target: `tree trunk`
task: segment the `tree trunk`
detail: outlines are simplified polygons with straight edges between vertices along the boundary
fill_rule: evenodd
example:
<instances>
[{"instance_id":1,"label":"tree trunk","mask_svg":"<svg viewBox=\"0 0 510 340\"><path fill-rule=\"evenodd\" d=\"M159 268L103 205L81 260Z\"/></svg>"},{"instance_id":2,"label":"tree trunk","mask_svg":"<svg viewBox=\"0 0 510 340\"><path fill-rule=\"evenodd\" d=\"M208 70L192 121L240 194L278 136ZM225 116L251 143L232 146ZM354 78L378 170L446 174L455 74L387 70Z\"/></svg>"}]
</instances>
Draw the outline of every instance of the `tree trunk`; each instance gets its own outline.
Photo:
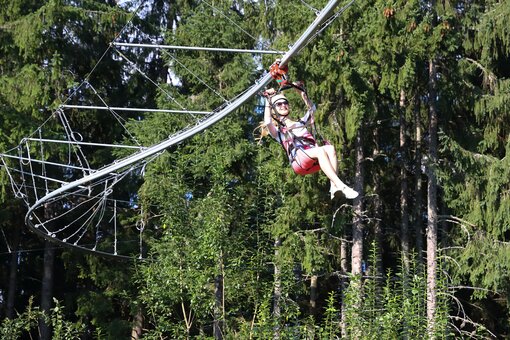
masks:
<instances>
[{"instance_id":1,"label":"tree trunk","mask_svg":"<svg viewBox=\"0 0 510 340\"><path fill-rule=\"evenodd\" d=\"M351 272L354 277L349 281L350 288L354 291L360 293L354 304L349 306L354 312L359 311L361 306L358 303L362 301L362 292L363 258L363 235L364 231L363 210L363 186L364 182L363 173L363 166L364 159L362 135L361 129L359 129L357 133L355 143L356 165L354 189L359 192L359 196L355 198L353 204L354 212L352 232L352 237ZM349 336L356 339L360 337L356 329Z\"/></svg>"},{"instance_id":2,"label":"tree trunk","mask_svg":"<svg viewBox=\"0 0 510 340\"><path fill-rule=\"evenodd\" d=\"M340 249L340 262L341 270L343 275L346 275L349 270L348 265L348 249L347 244L348 242L344 239L341 240Z\"/></svg>"},{"instance_id":3,"label":"tree trunk","mask_svg":"<svg viewBox=\"0 0 510 340\"><path fill-rule=\"evenodd\" d=\"M21 228L16 228L15 233L13 245L13 249L11 249L11 253L9 267L9 272L8 291L6 299L6 307L5 311L7 319L13 319L15 316L15 305L17 286L17 282L18 264L19 254L18 252L21 235Z\"/></svg>"},{"instance_id":4,"label":"tree trunk","mask_svg":"<svg viewBox=\"0 0 510 340\"><path fill-rule=\"evenodd\" d=\"M352 233L353 243L351 257L351 269L353 275L362 274L363 246L363 222L362 218L363 210L363 161L364 161L362 137L361 129L359 129L357 133L355 144L356 156L356 165L354 189L360 193L358 197L354 199L353 206L354 204L354 209L353 228Z\"/></svg>"},{"instance_id":5,"label":"tree trunk","mask_svg":"<svg viewBox=\"0 0 510 340\"><path fill-rule=\"evenodd\" d=\"M406 165L407 167L407 158L406 130L407 126L405 116L405 91L401 89L400 96L400 119L400 175L401 175L400 182L400 197L401 237L401 244L403 267L406 274L409 270L409 254L410 250L409 241L409 225L408 202L408 182Z\"/></svg>"},{"instance_id":6,"label":"tree trunk","mask_svg":"<svg viewBox=\"0 0 510 340\"><path fill-rule=\"evenodd\" d=\"M433 338L435 329L436 291L437 253L437 180L435 170L437 162L437 138L438 120L436 104L437 91L436 72L436 61L433 59L429 61L429 139L429 157L427 169L428 180L427 191L428 195L427 208L427 303L427 319L428 323L427 328L429 338Z\"/></svg>"},{"instance_id":7,"label":"tree trunk","mask_svg":"<svg viewBox=\"0 0 510 340\"><path fill-rule=\"evenodd\" d=\"M317 303L318 289L318 277L317 275L313 275L311 276L310 289L310 314L315 316L316 312Z\"/></svg>"},{"instance_id":8,"label":"tree trunk","mask_svg":"<svg viewBox=\"0 0 510 340\"><path fill-rule=\"evenodd\" d=\"M422 196L423 192L422 179L422 157L421 146L422 133L420 117L420 103L418 98L416 104L414 111L415 131L415 197L414 218L415 244L418 263L422 263L423 255L423 242L422 207Z\"/></svg>"},{"instance_id":9,"label":"tree trunk","mask_svg":"<svg viewBox=\"0 0 510 340\"><path fill-rule=\"evenodd\" d=\"M280 321L281 311L280 302L282 294L281 281L281 273L280 268L278 264L279 247L281 246L281 239L277 238L274 244L275 248L274 269L274 280L273 303L273 318L275 321L274 335L274 339L280 339Z\"/></svg>"},{"instance_id":10,"label":"tree trunk","mask_svg":"<svg viewBox=\"0 0 510 340\"><path fill-rule=\"evenodd\" d=\"M133 340L137 340L141 339L142 335L144 317L143 316L142 308L138 308L137 312L134 318L133 323L131 335L131 339Z\"/></svg>"},{"instance_id":11,"label":"tree trunk","mask_svg":"<svg viewBox=\"0 0 510 340\"><path fill-rule=\"evenodd\" d=\"M53 297L54 268L54 251L53 244L48 241L45 241L45 245L44 256L42 285L41 296L41 309L45 314L49 316L51 312ZM45 320L39 319L40 337L41 340L47 340L51 339L51 324L44 321Z\"/></svg>"},{"instance_id":12,"label":"tree trunk","mask_svg":"<svg viewBox=\"0 0 510 340\"><path fill-rule=\"evenodd\" d=\"M347 241L342 238L340 246L340 264L341 268L340 287L342 292L346 291L345 290L347 285L347 281L345 275L349 271L348 264L348 257L347 250L348 252ZM340 322L341 332L342 338L346 338L347 334L346 324L345 317L345 306L342 301L341 308L341 318Z\"/></svg>"},{"instance_id":13,"label":"tree trunk","mask_svg":"<svg viewBox=\"0 0 510 340\"><path fill-rule=\"evenodd\" d=\"M220 274L216 276L215 281L215 302L214 317L213 334L214 338L219 340L223 339L223 322L222 322L224 315L224 289L223 260L221 255L220 260Z\"/></svg>"},{"instance_id":14,"label":"tree trunk","mask_svg":"<svg viewBox=\"0 0 510 340\"><path fill-rule=\"evenodd\" d=\"M384 278L383 258L384 252L383 242L384 238L383 233L383 226L381 222L382 218L382 202L380 193L381 189L381 178L379 173L372 173L374 186L373 190L375 195L373 199L374 223L374 236L376 252L376 261L375 276L382 279ZM373 143L375 147L373 151L373 160L380 154L378 136L379 138L379 131L376 127L373 131Z\"/></svg>"}]
</instances>

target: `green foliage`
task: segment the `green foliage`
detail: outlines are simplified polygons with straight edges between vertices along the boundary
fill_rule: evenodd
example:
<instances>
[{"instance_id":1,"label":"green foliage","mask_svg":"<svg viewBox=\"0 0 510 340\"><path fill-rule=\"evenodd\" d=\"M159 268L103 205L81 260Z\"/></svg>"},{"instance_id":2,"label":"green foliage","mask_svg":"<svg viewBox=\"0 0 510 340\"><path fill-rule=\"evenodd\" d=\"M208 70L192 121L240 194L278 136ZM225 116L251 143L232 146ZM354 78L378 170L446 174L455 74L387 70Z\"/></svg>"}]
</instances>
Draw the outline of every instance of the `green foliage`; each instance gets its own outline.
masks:
<instances>
[{"instance_id":1,"label":"green foliage","mask_svg":"<svg viewBox=\"0 0 510 340\"><path fill-rule=\"evenodd\" d=\"M346 312L342 321L346 323L347 337L357 337L363 339L392 339L404 337L413 338L421 338L427 331L426 301L427 297L426 275L415 260L409 272L398 271L394 275L391 271L387 271L385 280L375 277L351 277L349 284L343 295L343 310ZM453 283L448 281L448 277L442 274L443 270L438 270L437 301L435 312L436 327L433 332L437 338L447 338L453 336L463 336L463 331L457 328L450 319L451 308L455 305L456 301L449 293L449 285ZM481 337L490 335L482 325L473 324L467 317L464 321L475 327L473 334Z\"/></svg>"},{"instance_id":2,"label":"green foliage","mask_svg":"<svg viewBox=\"0 0 510 340\"><path fill-rule=\"evenodd\" d=\"M305 80L310 97L318 103L317 124L341 155L342 179L352 177L352 141L359 131L363 134L366 159L364 211L368 227L376 219L384 230L384 255L372 253L371 268L376 268L376 257L390 268L384 277L353 277L338 297L339 239L349 239L351 209L343 209L331 223L335 205L329 202L327 179L321 174L299 177L291 172L282 149L271 140L255 147L251 134L258 120L249 104L215 126L163 154L148 166L138 195L144 211L142 217L122 216L127 223L146 223L150 258L134 267L96 259L66 258L68 281L76 281L82 293L69 297L78 302L75 314L101 338L122 338L129 332L131 318L141 306L146 316L145 339L210 337L212 321L221 321L225 338L273 338L277 329L282 338L339 338L342 310L348 336L371 339L421 338L426 331L426 277L416 263L409 271L394 267L400 250L398 241L400 160L397 119L403 111L409 124L417 111L415 126L428 126L427 112L430 101L437 99L440 121L440 161L434 166L439 176L442 227L446 262L438 275L437 338L454 336L448 320L456 310L443 269L456 284L482 287L469 297L489 299L495 290L507 299L510 291L508 272L509 181L508 56L509 52L508 2L437 2L433 9L424 1L358 1L290 62L291 80ZM0 148L4 150L32 130L78 81L85 78L129 16L110 1L0 1L0 126ZM180 85L164 84L160 93L146 85L143 78L116 62L111 50L89 80L111 106L179 108L172 97L189 109L212 110L250 86L275 58L190 51L126 52L152 78L164 83L169 75ZM273 2L214 1L214 8L204 2L152 1L125 35L131 39L161 41L160 27L166 28L165 43L198 46L286 49L315 17L313 11L301 2ZM196 117L149 113L133 117L128 127L142 145L151 145L195 122ZM124 131L112 123L114 118L95 112L85 116L74 111L69 115L72 123L82 128L87 141L122 141ZM11 338L36 330L37 310L31 306L18 319L2 321L2 337ZM52 320L56 338L74 337L81 331L56 313ZM319 275L321 282L318 310L309 312L307 276ZM428 61L438 60L438 96L430 99ZM12 229L19 224L3 194L2 228ZM275 278L281 285L280 316L273 315ZM412 158L418 150L425 156L430 136L424 136L421 151L411 147L403 151ZM92 163L107 164L113 155L97 151ZM224 284L222 302L214 293L217 278ZM424 209L418 206L412 227L420 226ZM405 168L419 176L420 158ZM305 1L314 8L321 8L326 1ZM365 243L375 237L374 231L366 228ZM508 329L508 321L501 317L501 333ZM64 157L62 150L51 150L52 157ZM415 133L409 127L405 133L408 143ZM382 203L380 211L374 211L376 196ZM399 99L403 92L406 100L402 108Z\"/></svg>"},{"instance_id":3,"label":"green foliage","mask_svg":"<svg viewBox=\"0 0 510 340\"><path fill-rule=\"evenodd\" d=\"M501 159L478 153L471 152L462 148L447 138L443 138L446 149L452 156L454 176L443 173L442 177L445 182L445 195L460 218L450 234L455 237L455 244L460 247L452 251L457 259L456 272L460 277L465 276L476 286L496 291L509 291L508 280L508 270L510 263L508 256L508 245L503 241L508 230L509 220L508 212L510 201L507 194L509 186L508 157ZM473 296L482 297L486 296L487 291L482 290L476 292ZM510 151L508 142L506 152Z\"/></svg>"},{"instance_id":4,"label":"green foliage","mask_svg":"<svg viewBox=\"0 0 510 340\"><path fill-rule=\"evenodd\" d=\"M51 310L50 319L53 332L52 339L58 340L77 339L84 333L85 328L84 324L78 322L74 323L69 321L66 321L63 314L63 308L60 304L58 300L54 299L55 305Z\"/></svg>"},{"instance_id":5,"label":"green foliage","mask_svg":"<svg viewBox=\"0 0 510 340\"><path fill-rule=\"evenodd\" d=\"M494 2L489 1L484 9L483 13L477 12L480 16L477 23L477 27L478 29L474 37L474 47L481 52L480 54L483 64L489 64L501 58L505 58L510 52L510 32L505 18L508 17L509 11L508 1ZM484 7L476 7L472 6L476 9L481 9Z\"/></svg>"},{"instance_id":6,"label":"green foliage","mask_svg":"<svg viewBox=\"0 0 510 340\"><path fill-rule=\"evenodd\" d=\"M319 329L319 339L336 339L340 334L340 310L336 306L337 301L336 301L334 292L330 292L327 300L327 304L326 308L324 312L324 319L323 324Z\"/></svg>"},{"instance_id":7,"label":"green foliage","mask_svg":"<svg viewBox=\"0 0 510 340\"><path fill-rule=\"evenodd\" d=\"M199 216L193 207L204 209L201 200L213 205L217 211L204 219L201 215L198 220L214 227L207 230L215 240L231 236L220 231L233 222L227 219L224 225L212 223L222 214L221 204L215 205L207 199L224 190L224 184L234 173L244 194L251 194L252 207L242 206L248 214L238 215L256 221L264 241L244 244L251 248L243 252L259 255L258 260L273 261L281 271L282 289L287 299L282 302L282 319L291 323L280 331L288 335L296 331L291 320L299 320L303 329L315 329L315 322L296 310L294 304L306 291L302 284L293 284L292 272L297 262L305 273L330 272L338 264L335 252L338 244L327 237L328 233L345 235L348 217L339 216L332 230L322 227L330 224L331 206L323 203L325 199L324 179L319 176L297 177L289 170L281 150L273 143L255 151L247 145L239 148L237 139L230 139L230 135L238 133L238 125L229 123L202 135L189 145L176 148L180 156L169 155L166 163L156 165L161 176L144 184L145 198L165 208L165 216L160 222L172 237L166 240L172 249L185 244L183 253L173 254L172 276L181 275L176 263L188 264L188 258L203 252L202 259L214 268L218 264L212 260L225 245L216 241L206 242L207 237L196 231L195 220ZM441 23L435 23L432 12L419 1L388 3L379 1L354 5L350 17L337 21L290 65L292 78L305 80L311 97L319 103L317 119L324 131L345 156L351 151L349 143L364 124L395 119L400 113L397 108L402 89L408 101L419 103L405 107L406 118L410 118L416 109L426 113L428 78L427 62L436 54L442 62L439 105L442 119L454 121L444 125L444 136L461 137L457 116L473 118L471 107L457 100L469 87L456 74L473 74L474 70L457 64L463 39L460 18L450 4L438 5L435 9L441 16ZM375 280L350 284L351 295L343 302L354 308L350 327L354 335L369 328L371 338L383 333L386 338L399 337L403 330L410 336L421 336L427 327L424 309L425 278L418 269L409 274L388 275L383 286ZM242 34L237 35L229 31L219 35L216 28L226 23L225 18L202 3L194 14L186 13L176 35L166 38L173 43L207 45L247 46L249 39ZM222 94L226 94L238 84L250 83L250 76L241 70L252 65L245 58L218 56L210 58L201 52L177 52L176 56L208 83L218 84ZM271 290L271 270L260 271L260 267L247 277L263 277L251 284L265 290L265 295L251 291L244 307L254 312L227 321L233 331L239 323L239 334L245 335L256 329L270 338L276 324L270 323L271 305L268 301ZM282 16L280 5L267 15L269 36L274 35L274 46L283 48L307 23L305 9L295 4L288 4ZM469 180L458 174L451 176L452 182L442 182L448 207L453 210L469 204L471 208L479 206L472 198L477 197L480 183L474 178L483 168L464 165ZM371 176L384 178L391 187L397 179L388 163L399 158L389 123L381 127L381 145L387 154L386 160L374 165ZM200 81L184 72L184 68L176 65L175 69L183 83L176 96L193 93L192 105L198 107L216 104L218 100ZM167 298L175 316L180 299L191 301L194 293L169 289ZM439 331L447 331L447 303L441 299L438 309ZM255 173L257 194L250 190L244 170ZM203 19L211 15L216 15L215 29L208 31ZM445 157L456 150L444 138L441 142ZM277 256L273 258L271 243L276 239L281 240ZM188 207L182 195L193 188L194 196ZM231 172L247 154L250 159L238 172ZM165 132L164 125L171 129L172 123L143 129ZM212 291L203 290L204 278L197 276L200 288L211 299ZM157 271L151 271L157 286L164 281ZM504 110L504 95L493 110ZM495 215L491 209L481 219L490 221ZM394 215L388 213L385 224L394 225ZM216 252L209 253L200 242L216 248ZM386 208L395 209L397 204L389 198ZM494 141L504 132L504 128L491 135ZM480 101L480 112L491 105L487 102ZM218 200L232 204L228 194ZM326 326L323 334L333 334L331 326ZM328 304L332 316L335 310L330 298ZM242 320L255 320L252 326L246 326ZM425 124L426 120L422 114L416 124ZM365 296L354 295L362 286ZM380 194L390 198L393 194L389 191ZM174 170L165 169L165 164L171 164ZM364 308L359 319L358 305ZM217 274L209 271L209 281ZM497 210L499 200L490 206ZM394 230L388 230L388 237L392 237ZM168 323L182 322L182 317ZM473 127L471 131L476 134L479 127ZM158 301L156 293L150 301ZM467 182L468 190L462 188Z\"/></svg>"},{"instance_id":8,"label":"green foliage","mask_svg":"<svg viewBox=\"0 0 510 340\"><path fill-rule=\"evenodd\" d=\"M0 153L15 145L24 137L31 136L38 125L45 121L45 136L63 136L50 112L70 93L76 90L76 82L83 80L127 19L126 13L110 2L89 0L81 1L45 1L18 0L0 2L0 55L0 121L2 128L0 135ZM128 277L129 271L126 264L117 267L100 263L100 258L86 263L81 262L82 258L70 256L72 264L63 272L58 271L63 256L55 260L55 287L64 289L55 289L54 296L66 302L66 312L70 314L76 312L81 319L74 330L62 315L62 305L57 304L51 317L46 319L53 328L53 339L73 339L84 333L85 324L91 329L89 319L94 319L97 333L104 327L103 335L113 338L122 338L129 334L130 324L123 318L130 315L131 307L126 303L132 299L129 284L130 280L118 274L122 271ZM17 261L18 281L11 283L2 275L2 292L18 288L15 308L24 309L25 293L40 292L39 280L41 263L40 253L32 251L41 247L39 238L33 234L23 233L21 243L14 246L29 249L21 251L15 260L8 260L12 255L3 258L1 273L7 273L11 261ZM71 124L77 123L86 129L84 135L87 140L120 140L118 128L113 128L104 115L95 117L70 113ZM118 63L109 57L99 66L101 81L94 76L89 79L101 93L110 93L113 88L122 90L124 78L118 67ZM6 218L2 225L2 232L9 247L13 245L9 236L22 227L22 216L26 213L10 201L11 197L4 194L1 215ZM68 149L63 152L61 147L47 147L45 151L44 160L67 163ZM30 305L29 309L13 322L27 325L25 335L30 331L36 334L32 320L38 320L33 315L37 309ZM91 162L103 165L110 155L102 153ZM129 97L130 89L126 89L120 96ZM99 287L106 289L101 294L96 291ZM19 327L13 325L12 332L18 332ZM9 209L17 214L6 214ZM114 104L119 99L110 98ZM81 305L75 310L77 300ZM75 320L76 314L68 319ZM29 281L26 273L30 273Z\"/></svg>"},{"instance_id":9,"label":"green foliage","mask_svg":"<svg viewBox=\"0 0 510 340\"><path fill-rule=\"evenodd\" d=\"M15 78L5 77L1 78L3 97L7 104L22 112L26 111L30 111L35 108L43 107L49 104L49 93L48 82L49 74L43 69L33 64L24 66L19 72Z\"/></svg>"},{"instance_id":10,"label":"green foliage","mask_svg":"<svg viewBox=\"0 0 510 340\"><path fill-rule=\"evenodd\" d=\"M252 329L250 329L249 335L253 336L257 338L271 338L274 334L274 330L276 326L276 320L273 316L271 312L271 295L267 294L264 299L260 301L260 305L256 307L258 307L257 313L254 317L254 321Z\"/></svg>"},{"instance_id":11,"label":"green foliage","mask_svg":"<svg viewBox=\"0 0 510 340\"><path fill-rule=\"evenodd\" d=\"M0 338L7 340L16 340L28 336L33 337L28 334L37 334L38 324L42 318L47 321L52 326L53 332L52 339L58 340L79 339L84 335L85 325L79 322L74 323L66 320L64 314L63 308L58 300L54 299L55 307L51 309L51 313L48 316L37 307L33 307L33 298L31 297L25 311L13 319L3 319L0 326Z\"/></svg>"},{"instance_id":12,"label":"green foliage","mask_svg":"<svg viewBox=\"0 0 510 340\"><path fill-rule=\"evenodd\" d=\"M510 112L510 79L501 79L492 84L493 87L490 93L482 96L476 101L474 109L480 123L485 126L484 131L483 139L480 143L480 151L486 152L501 151L501 137L509 134L508 124L504 124L509 120L508 112Z\"/></svg>"},{"instance_id":13,"label":"green foliage","mask_svg":"<svg viewBox=\"0 0 510 340\"><path fill-rule=\"evenodd\" d=\"M126 320L126 316L135 315L137 310L137 302L133 299L138 289L132 280L133 272L132 263L116 261L90 255L86 256L78 256L72 253L67 253L63 256L65 262L67 274L70 280L74 280L78 287L82 287L73 297L75 310L74 314L83 324L87 324L89 331L101 333L104 339L113 339L126 337L131 331L131 322Z\"/></svg>"}]
</instances>

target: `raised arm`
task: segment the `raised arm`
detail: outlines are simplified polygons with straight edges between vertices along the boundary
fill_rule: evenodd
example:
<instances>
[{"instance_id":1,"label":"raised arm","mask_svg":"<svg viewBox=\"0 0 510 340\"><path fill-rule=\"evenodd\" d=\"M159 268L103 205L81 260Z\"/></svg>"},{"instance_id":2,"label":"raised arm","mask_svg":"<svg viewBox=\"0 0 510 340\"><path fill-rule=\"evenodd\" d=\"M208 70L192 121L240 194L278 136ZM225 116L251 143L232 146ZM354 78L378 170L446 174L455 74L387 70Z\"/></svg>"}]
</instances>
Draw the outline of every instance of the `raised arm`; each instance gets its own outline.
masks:
<instances>
[{"instance_id":1,"label":"raised arm","mask_svg":"<svg viewBox=\"0 0 510 340\"><path fill-rule=\"evenodd\" d=\"M277 138L277 130L273 122L271 112L273 108L272 107L271 98L276 92L275 90L271 88L266 91L267 94L265 102L264 121L264 123L268 129L269 132L273 138Z\"/></svg>"},{"instance_id":2,"label":"raised arm","mask_svg":"<svg viewBox=\"0 0 510 340\"><path fill-rule=\"evenodd\" d=\"M299 92L307 108L307 110L305 114L302 118L301 120L305 122L305 123L309 121L313 122L313 116L316 110L316 106L315 105L309 98L305 90L304 91L304 86L303 82L295 82L294 85L296 85L294 89Z\"/></svg>"},{"instance_id":3,"label":"raised arm","mask_svg":"<svg viewBox=\"0 0 510 340\"><path fill-rule=\"evenodd\" d=\"M307 111L308 110L312 109L314 105L312 101L308 98L306 91L304 91L304 86L303 82L299 81L301 82L297 82L293 83L297 86L294 87L295 90L299 92L304 102L307 107Z\"/></svg>"}]
</instances>

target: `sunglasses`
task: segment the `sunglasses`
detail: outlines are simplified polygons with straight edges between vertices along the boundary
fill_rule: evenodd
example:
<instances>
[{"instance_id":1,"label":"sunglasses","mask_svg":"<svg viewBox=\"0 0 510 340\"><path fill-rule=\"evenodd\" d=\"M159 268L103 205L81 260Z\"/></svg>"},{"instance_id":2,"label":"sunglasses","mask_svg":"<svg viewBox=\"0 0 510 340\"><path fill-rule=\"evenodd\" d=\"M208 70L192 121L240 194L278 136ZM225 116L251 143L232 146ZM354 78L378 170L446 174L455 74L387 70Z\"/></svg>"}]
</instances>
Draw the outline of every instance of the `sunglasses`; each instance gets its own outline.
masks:
<instances>
[{"instance_id":1,"label":"sunglasses","mask_svg":"<svg viewBox=\"0 0 510 340\"><path fill-rule=\"evenodd\" d=\"M284 106L282 105L287 105L288 107L289 103L287 100L282 100L284 101L280 101L274 104L276 105L274 106L279 107L277 108Z\"/></svg>"}]
</instances>

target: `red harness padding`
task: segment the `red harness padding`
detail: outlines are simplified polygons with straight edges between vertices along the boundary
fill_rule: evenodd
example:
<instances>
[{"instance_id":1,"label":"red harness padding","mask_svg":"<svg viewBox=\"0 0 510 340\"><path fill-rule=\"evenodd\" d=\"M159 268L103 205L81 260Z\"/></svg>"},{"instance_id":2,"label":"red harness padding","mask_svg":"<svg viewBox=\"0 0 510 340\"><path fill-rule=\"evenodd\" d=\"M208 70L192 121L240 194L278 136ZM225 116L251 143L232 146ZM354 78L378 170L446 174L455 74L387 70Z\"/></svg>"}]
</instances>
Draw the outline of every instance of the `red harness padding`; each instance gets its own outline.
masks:
<instances>
[{"instance_id":1,"label":"red harness padding","mask_svg":"<svg viewBox=\"0 0 510 340\"><path fill-rule=\"evenodd\" d=\"M282 146L286 152L291 166L294 172L299 175L306 175L315 173L321 170L318 160L307 155L306 150L313 148L318 146L316 141L313 135L309 134L305 136L295 136L292 132L279 130L279 139ZM324 144L330 144L326 140ZM285 140L282 136L286 136ZM295 142L299 140L299 144Z\"/></svg>"},{"instance_id":2,"label":"red harness padding","mask_svg":"<svg viewBox=\"0 0 510 340\"><path fill-rule=\"evenodd\" d=\"M315 173L321 170L319 163L316 159L310 158L306 153L303 149L302 152L297 151L296 156L290 165L295 173L302 176Z\"/></svg>"},{"instance_id":3,"label":"red harness padding","mask_svg":"<svg viewBox=\"0 0 510 340\"><path fill-rule=\"evenodd\" d=\"M291 161L291 166L294 172L299 175L305 175L312 174L318 172L321 168L317 159L312 158L307 154L306 150L310 149L314 147L319 147L314 138L313 140L314 144L307 145L307 143L296 150L294 158ZM323 140L321 145L330 145L329 141Z\"/></svg>"}]
</instances>

